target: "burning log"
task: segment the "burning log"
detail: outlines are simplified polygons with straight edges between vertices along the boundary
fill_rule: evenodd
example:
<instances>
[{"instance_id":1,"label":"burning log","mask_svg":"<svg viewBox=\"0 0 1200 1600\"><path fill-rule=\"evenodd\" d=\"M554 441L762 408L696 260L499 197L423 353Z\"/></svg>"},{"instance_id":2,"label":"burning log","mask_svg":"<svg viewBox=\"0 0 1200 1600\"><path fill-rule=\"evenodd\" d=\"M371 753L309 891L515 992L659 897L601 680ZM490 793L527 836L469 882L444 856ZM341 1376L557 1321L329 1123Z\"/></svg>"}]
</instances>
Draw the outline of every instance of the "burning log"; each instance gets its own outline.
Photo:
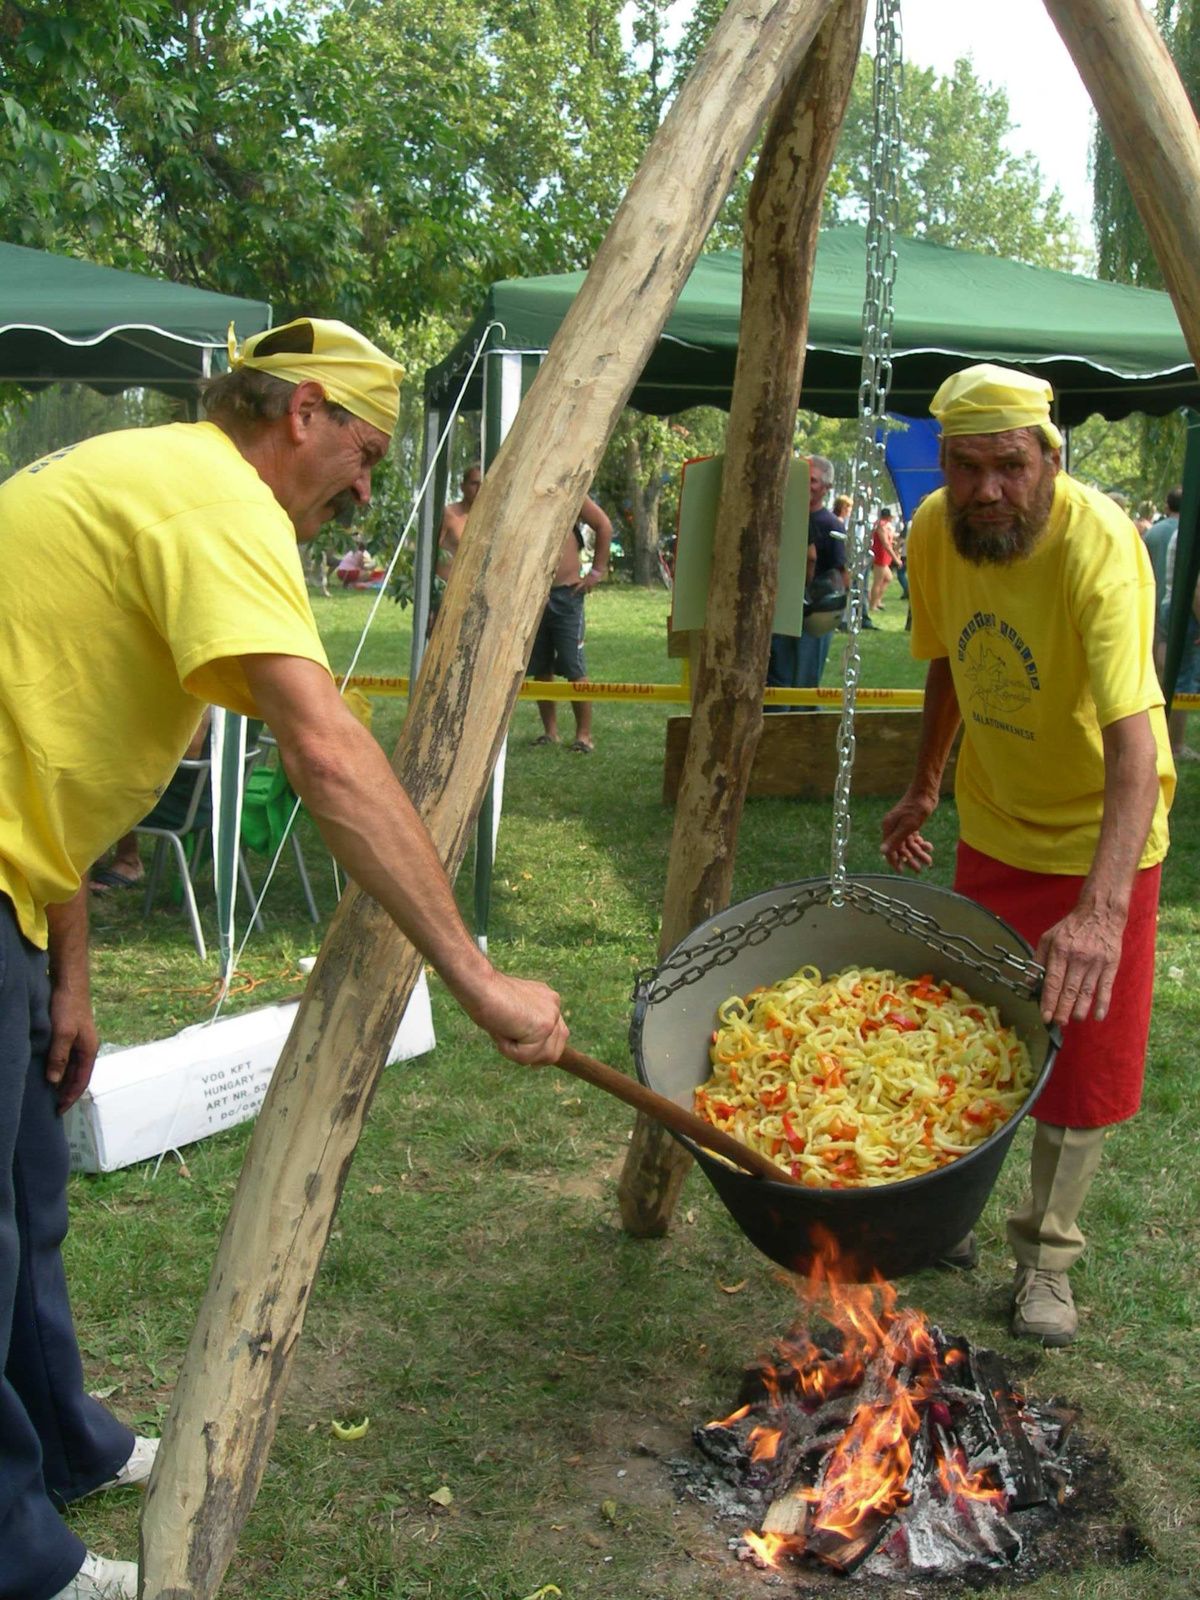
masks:
<instances>
[{"instance_id":1,"label":"burning log","mask_svg":"<svg viewBox=\"0 0 1200 1600\"><path fill-rule=\"evenodd\" d=\"M743 1558L778 1568L790 1561L814 1561L848 1576L870 1561L872 1574L892 1576L915 1571L948 1574L1013 1565L1024 1547L1009 1515L1048 1501L1041 1456L1053 1455L1041 1407L1026 1421L1024 1404L996 1354L944 1336L914 1309L897 1310L895 1290L882 1282L869 1286L839 1284L833 1271L823 1270L807 1286L811 1320L791 1332L743 1375L734 1413L695 1431L694 1440L761 1526L744 1534ZM830 1298L819 1311L824 1323L814 1320L818 1291Z\"/></svg>"},{"instance_id":2,"label":"burning log","mask_svg":"<svg viewBox=\"0 0 1200 1600\"><path fill-rule=\"evenodd\" d=\"M995 1351L979 1349L971 1352L971 1370L988 1420L1009 1468L1013 1490L1010 1500L1011 1509L1020 1510L1044 1502L1047 1494L1040 1462L1022 1423L1020 1402L1012 1388L1002 1361Z\"/></svg>"}]
</instances>

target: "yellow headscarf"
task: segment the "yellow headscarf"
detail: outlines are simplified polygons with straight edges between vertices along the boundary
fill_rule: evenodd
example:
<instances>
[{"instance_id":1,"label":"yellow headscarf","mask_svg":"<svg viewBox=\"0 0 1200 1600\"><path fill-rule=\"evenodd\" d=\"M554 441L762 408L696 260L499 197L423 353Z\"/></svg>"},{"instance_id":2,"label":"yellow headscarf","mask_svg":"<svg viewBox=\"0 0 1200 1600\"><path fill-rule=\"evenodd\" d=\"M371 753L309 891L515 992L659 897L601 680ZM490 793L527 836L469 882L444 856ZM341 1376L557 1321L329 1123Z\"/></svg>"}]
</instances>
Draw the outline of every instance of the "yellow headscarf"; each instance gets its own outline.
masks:
<instances>
[{"instance_id":1,"label":"yellow headscarf","mask_svg":"<svg viewBox=\"0 0 1200 1600\"><path fill-rule=\"evenodd\" d=\"M230 368L249 367L292 383L315 381L322 385L327 398L389 435L394 431L399 411L399 388L404 369L349 326L337 320L303 318L245 339L239 350L231 322L228 335Z\"/></svg>"},{"instance_id":2,"label":"yellow headscarf","mask_svg":"<svg viewBox=\"0 0 1200 1600\"><path fill-rule=\"evenodd\" d=\"M997 433L1033 427L1042 429L1054 449L1062 445L1062 435L1049 417L1053 391L1045 381L994 364L984 363L963 369L943 382L930 403L931 414L940 422L945 437Z\"/></svg>"}]
</instances>

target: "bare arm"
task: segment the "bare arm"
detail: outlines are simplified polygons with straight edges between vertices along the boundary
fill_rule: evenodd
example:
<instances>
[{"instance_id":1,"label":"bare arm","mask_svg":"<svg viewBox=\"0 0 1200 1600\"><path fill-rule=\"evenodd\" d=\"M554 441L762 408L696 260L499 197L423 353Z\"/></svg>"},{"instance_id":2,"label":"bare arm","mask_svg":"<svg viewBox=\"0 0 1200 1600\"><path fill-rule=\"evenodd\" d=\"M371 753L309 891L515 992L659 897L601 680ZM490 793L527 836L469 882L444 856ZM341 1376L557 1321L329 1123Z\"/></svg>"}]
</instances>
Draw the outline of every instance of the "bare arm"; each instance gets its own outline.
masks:
<instances>
[{"instance_id":1,"label":"bare arm","mask_svg":"<svg viewBox=\"0 0 1200 1600\"><path fill-rule=\"evenodd\" d=\"M1154 816L1159 790L1156 766L1157 748L1148 712L1140 712L1109 725L1102 730L1105 764L1104 810L1095 857L1074 910L1043 934L1036 957L1047 968L1041 1003L1043 1019L1062 1024L1084 1020L1091 1013L1101 1022L1107 1013L1121 953L1122 940L1138 865Z\"/></svg>"},{"instance_id":2,"label":"bare arm","mask_svg":"<svg viewBox=\"0 0 1200 1600\"><path fill-rule=\"evenodd\" d=\"M921 732L915 772L908 789L898 804L883 818L881 852L895 870L900 871L906 866L918 872L933 862L933 848L920 834L920 829L938 806L943 772L961 722L961 718L948 657L930 661L925 689Z\"/></svg>"},{"instance_id":3,"label":"bare arm","mask_svg":"<svg viewBox=\"0 0 1200 1600\"><path fill-rule=\"evenodd\" d=\"M604 512L591 498L586 497L579 518L595 532L595 547L593 563L587 577L581 579L576 588L586 592L595 587L607 575L613 531L611 521Z\"/></svg>"},{"instance_id":4,"label":"bare arm","mask_svg":"<svg viewBox=\"0 0 1200 1600\"><path fill-rule=\"evenodd\" d=\"M46 1081L56 1086L60 1115L83 1093L90 1079L99 1043L92 1013L88 967L88 889L86 880L71 901L48 907L51 1038L46 1065Z\"/></svg>"},{"instance_id":5,"label":"bare arm","mask_svg":"<svg viewBox=\"0 0 1200 1600\"><path fill-rule=\"evenodd\" d=\"M461 530L452 514L449 505L443 509L438 536L437 560L434 574L444 582L448 581L452 564L461 538Z\"/></svg>"},{"instance_id":6,"label":"bare arm","mask_svg":"<svg viewBox=\"0 0 1200 1600\"><path fill-rule=\"evenodd\" d=\"M348 711L327 673L313 662L288 656L256 655L239 658L256 702L277 740L287 773L334 855L357 884L380 903L408 938L430 959L466 1013L493 1038L504 1055L526 1063L556 1060L568 1038L556 993L539 984L498 973L479 950L460 917L450 884L428 833L375 740Z\"/></svg>"}]
</instances>

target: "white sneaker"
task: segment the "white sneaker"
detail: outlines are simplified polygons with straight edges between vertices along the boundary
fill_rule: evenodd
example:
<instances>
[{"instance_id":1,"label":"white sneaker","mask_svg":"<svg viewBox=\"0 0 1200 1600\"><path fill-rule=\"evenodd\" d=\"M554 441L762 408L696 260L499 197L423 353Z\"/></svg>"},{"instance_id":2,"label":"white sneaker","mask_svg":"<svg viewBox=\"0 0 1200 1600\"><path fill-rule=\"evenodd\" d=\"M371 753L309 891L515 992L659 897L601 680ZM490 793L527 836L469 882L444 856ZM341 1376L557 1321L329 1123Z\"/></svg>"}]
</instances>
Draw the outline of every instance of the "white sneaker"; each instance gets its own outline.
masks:
<instances>
[{"instance_id":1,"label":"white sneaker","mask_svg":"<svg viewBox=\"0 0 1200 1600\"><path fill-rule=\"evenodd\" d=\"M128 1459L113 1478L103 1483L88 1494L96 1494L118 1488L145 1487L149 1479L161 1441L157 1438L136 1436L133 1449Z\"/></svg>"},{"instance_id":2,"label":"white sneaker","mask_svg":"<svg viewBox=\"0 0 1200 1600\"><path fill-rule=\"evenodd\" d=\"M136 1563L113 1560L88 1552L78 1573L52 1600L138 1600L138 1568Z\"/></svg>"}]
</instances>

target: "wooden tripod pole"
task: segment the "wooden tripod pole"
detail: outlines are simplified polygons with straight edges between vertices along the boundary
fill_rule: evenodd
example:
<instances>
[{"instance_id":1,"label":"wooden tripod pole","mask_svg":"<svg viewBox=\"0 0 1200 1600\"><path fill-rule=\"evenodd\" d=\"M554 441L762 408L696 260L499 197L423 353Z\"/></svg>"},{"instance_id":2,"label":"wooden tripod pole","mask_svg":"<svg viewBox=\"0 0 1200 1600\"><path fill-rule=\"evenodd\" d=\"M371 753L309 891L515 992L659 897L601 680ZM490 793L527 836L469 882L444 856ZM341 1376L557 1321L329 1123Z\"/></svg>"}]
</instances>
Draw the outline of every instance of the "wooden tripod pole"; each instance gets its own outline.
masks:
<instances>
[{"instance_id":1,"label":"wooden tripod pole","mask_svg":"<svg viewBox=\"0 0 1200 1600\"><path fill-rule=\"evenodd\" d=\"M746 223L742 316L705 624L696 676L688 746L676 808L659 950L662 956L700 922L729 903L739 826L762 719L762 699L776 596L782 518L804 362L810 295L823 197L861 46L866 0L844 0L826 21L809 55L787 86L774 113L756 169ZM657 1122L639 1114L618 1189L624 1227L637 1236L665 1233L692 1158Z\"/></svg>"},{"instance_id":2,"label":"wooden tripod pole","mask_svg":"<svg viewBox=\"0 0 1200 1600\"><path fill-rule=\"evenodd\" d=\"M776 92L808 48L833 0L731 0L704 53L660 129L478 497L410 707L394 763L451 873L456 871L518 691L563 536L586 492L609 436ZM422 963L375 903L351 889L340 904L259 1117L173 1400L141 1522L141 1595L156 1600L198 1600L215 1595L261 1481L314 1279L386 1051Z\"/></svg>"},{"instance_id":3,"label":"wooden tripod pole","mask_svg":"<svg viewBox=\"0 0 1200 1600\"><path fill-rule=\"evenodd\" d=\"M1046 0L1047 9L1077 66L1120 163L1152 245L1194 363L1200 371L1200 129L1178 72L1149 12L1139 0Z\"/></svg>"}]
</instances>

